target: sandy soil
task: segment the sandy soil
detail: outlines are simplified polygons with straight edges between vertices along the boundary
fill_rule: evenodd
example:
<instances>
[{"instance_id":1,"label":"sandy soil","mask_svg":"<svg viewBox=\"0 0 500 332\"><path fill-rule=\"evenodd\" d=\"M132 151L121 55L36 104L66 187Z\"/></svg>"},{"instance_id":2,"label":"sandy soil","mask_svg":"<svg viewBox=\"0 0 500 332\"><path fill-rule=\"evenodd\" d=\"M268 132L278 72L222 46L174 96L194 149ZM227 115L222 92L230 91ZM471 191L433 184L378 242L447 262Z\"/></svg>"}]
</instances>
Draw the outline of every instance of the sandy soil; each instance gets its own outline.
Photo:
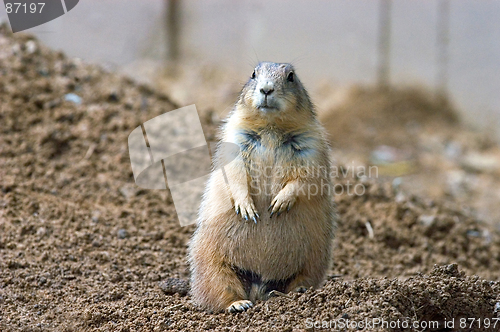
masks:
<instances>
[{"instance_id":1,"label":"sandy soil","mask_svg":"<svg viewBox=\"0 0 500 332\"><path fill-rule=\"evenodd\" d=\"M239 314L209 314L194 307L187 292L188 269L185 257L187 244L194 227L179 227L169 191L142 190L134 185L127 146L127 135L144 121L177 107L167 96L152 89L45 48L30 36L8 33L4 26L0 33L0 331L146 331L180 330L259 331L296 331L317 329L347 322L352 325L364 320L397 324L393 330L408 330L403 323L439 322L431 330L446 330L444 324L454 322L454 330L483 330L488 319L500 318L500 233L492 224L479 221L468 207L449 195L436 199L412 195L390 180L346 177L337 180L344 192L336 197L341 218L334 254L334 264L324 287L301 294L290 294L259 303L250 311ZM212 110L200 111L207 138L212 140L216 126ZM367 192L360 196L347 194L347 188L357 184L363 185ZM462 318L476 318L471 327L460 325ZM460 131L459 122L444 119L447 124ZM380 323L364 330L382 330ZM491 319L488 331L494 331Z\"/></svg>"},{"instance_id":2,"label":"sandy soil","mask_svg":"<svg viewBox=\"0 0 500 332\"><path fill-rule=\"evenodd\" d=\"M471 209L476 218L483 220L496 227L500 227L500 189L500 149L490 133L475 128L471 128L461 123L459 113L450 101L434 94L422 87L400 87L387 90L368 87L355 87L325 90L319 93L321 117L330 134L337 159L347 165L352 162L366 166L377 165L379 169L379 175L387 181L397 179L400 186L406 192L433 199L450 199Z\"/></svg>"}]
</instances>

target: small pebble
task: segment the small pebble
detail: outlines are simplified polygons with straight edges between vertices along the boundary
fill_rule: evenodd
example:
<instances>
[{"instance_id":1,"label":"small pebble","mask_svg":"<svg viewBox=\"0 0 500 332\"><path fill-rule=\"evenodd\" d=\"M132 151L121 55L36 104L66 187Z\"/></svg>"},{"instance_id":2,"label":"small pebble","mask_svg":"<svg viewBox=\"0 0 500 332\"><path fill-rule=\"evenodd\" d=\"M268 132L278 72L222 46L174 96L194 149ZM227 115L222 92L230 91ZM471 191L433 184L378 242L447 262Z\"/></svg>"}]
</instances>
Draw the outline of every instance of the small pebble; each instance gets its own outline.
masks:
<instances>
[{"instance_id":1,"label":"small pebble","mask_svg":"<svg viewBox=\"0 0 500 332\"><path fill-rule=\"evenodd\" d=\"M65 100L68 101L72 102L78 105L82 103L82 98L77 95L73 93L69 93L65 95Z\"/></svg>"},{"instance_id":2,"label":"small pebble","mask_svg":"<svg viewBox=\"0 0 500 332\"><path fill-rule=\"evenodd\" d=\"M434 215L421 215L420 217L419 215L418 221L423 225L427 227L432 226L436 218Z\"/></svg>"},{"instance_id":3,"label":"small pebble","mask_svg":"<svg viewBox=\"0 0 500 332\"><path fill-rule=\"evenodd\" d=\"M36 234L41 237L45 236L47 233L47 231L45 227L41 227L37 230Z\"/></svg>"},{"instance_id":4,"label":"small pebble","mask_svg":"<svg viewBox=\"0 0 500 332\"><path fill-rule=\"evenodd\" d=\"M119 229L118 232L118 238L123 239L127 238L128 236L128 232L124 229Z\"/></svg>"},{"instance_id":5,"label":"small pebble","mask_svg":"<svg viewBox=\"0 0 500 332\"><path fill-rule=\"evenodd\" d=\"M468 230L466 234L471 237L481 237L481 233L479 231L475 230Z\"/></svg>"},{"instance_id":6,"label":"small pebble","mask_svg":"<svg viewBox=\"0 0 500 332\"><path fill-rule=\"evenodd\" d=\"M190 286L189 287L189 282L186 280L181 279L177 278L168 278L164 281L159 283L160 288L165 294L170 295L176 294L176 293L182 296L184 296L188 294Z\"/></svg>"},{"instance_id":7,"label":"small pebble","mask_svg":"<svg viewBox=\"0 0 500 332\"><path fill-rule=\"evenodd\" d=\"M28 54L32 54L32 53L36 52L37 48L35 41L31 40L27 42L26 41L25 48L26 46L26 51Z\"/></svg>"}]
</instances>

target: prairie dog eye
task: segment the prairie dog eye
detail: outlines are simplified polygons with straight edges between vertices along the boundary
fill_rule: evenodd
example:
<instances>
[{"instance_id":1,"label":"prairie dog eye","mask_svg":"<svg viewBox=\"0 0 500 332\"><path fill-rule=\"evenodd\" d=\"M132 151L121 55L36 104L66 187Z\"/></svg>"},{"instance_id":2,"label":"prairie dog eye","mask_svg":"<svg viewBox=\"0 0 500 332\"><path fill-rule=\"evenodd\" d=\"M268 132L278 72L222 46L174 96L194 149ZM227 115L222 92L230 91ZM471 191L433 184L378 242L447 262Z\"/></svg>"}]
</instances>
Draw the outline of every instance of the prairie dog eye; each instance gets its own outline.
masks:
<instances>
[{"instance_id":1,"label":"prairie dog eye","mask_svg":"<svg viewBox=\"0 0 500 332\"><path fill-rule=\"evenodd\" d=\"M287 77L287 81L292 82L294 82L294 73L292 72L290 72Z\"/></svg>"},{"instance_id":2,"label":"prairie dog eye","mask_svg":"<svg viewBox=\"0 0 500 332\"><path fill-rule=\"evenodd\" d=\"M254 70L251 76L252 79L255 79L256 77L256 75L255 70Z\"/></svg>"}]
</instances>

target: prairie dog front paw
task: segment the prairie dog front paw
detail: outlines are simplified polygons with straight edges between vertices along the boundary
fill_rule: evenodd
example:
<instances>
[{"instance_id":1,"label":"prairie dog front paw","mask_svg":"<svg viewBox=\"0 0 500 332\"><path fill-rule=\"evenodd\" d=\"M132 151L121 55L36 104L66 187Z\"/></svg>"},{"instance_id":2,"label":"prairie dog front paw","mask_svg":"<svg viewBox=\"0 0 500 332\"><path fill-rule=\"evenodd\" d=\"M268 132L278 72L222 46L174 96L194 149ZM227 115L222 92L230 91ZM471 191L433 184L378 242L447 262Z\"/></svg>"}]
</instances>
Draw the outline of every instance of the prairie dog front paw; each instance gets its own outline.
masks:
<instances>
[{"instance_id":1,"label":"prairie dog front paw","mask_svg":"<svg viewBox=\"0 0 500 332\"><path fill-rule=\"evenodd\" d=\"M271 212L270 217L272 217L275 213L279 216L282 212L290 210L295 203L297 198L294 192L287 190L285 188L280 191L272 201L268 209Z\"/></svg>"},{"instance_id":2,"label":"prairie dog front paw","mask_svg":"<svg viewBox=\"0 0 500 332\"><path fill-rule=\"evenodd\" d=\"M249 198L244 199L241 201L236 201L235 199L235 210L237 214L241 214L242 218L246 220L247 221L250 219L257 223L257 219L260 218L260 217L256 210L255 206L251 197L247 197Z\"/></svg>"}]
</instances>

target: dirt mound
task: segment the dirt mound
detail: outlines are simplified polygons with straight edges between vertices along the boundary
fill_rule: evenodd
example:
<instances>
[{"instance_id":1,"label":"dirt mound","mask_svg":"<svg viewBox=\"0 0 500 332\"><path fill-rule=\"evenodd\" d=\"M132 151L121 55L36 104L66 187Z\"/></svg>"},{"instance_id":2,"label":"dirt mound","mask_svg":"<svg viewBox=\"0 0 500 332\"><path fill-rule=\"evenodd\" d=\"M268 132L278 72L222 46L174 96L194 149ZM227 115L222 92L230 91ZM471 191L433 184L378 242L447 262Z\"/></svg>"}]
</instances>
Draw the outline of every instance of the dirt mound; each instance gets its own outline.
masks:
<instances>
[{"instance_id":1,"label":"dirt mound","mask_svg":"<svg viewBox=\"0 0 500 332\"><path fill-rule=\"evenodd\" d=\"M388 145L403 148L413 147L415 143L415 134L427 128L438 128L453 126L458 123L457 113L446 99L437 99L427 91L417 88L397 88L383 89L367 87L354 87L344 93L343 100L321 117L330 134L335 147L344 148L372 148L378 145Z\"/></svg>"},{"instance_id":2,"label":"dirt mound","mask_svg":"<svg viewBox=\"0 0 500 332\"><path fill-rule=\"evenodd\" d=\"M500 148L490 132L475 129L460 121L451 102L437 97L424 89L414 88L398 88L382 89L363 87L354 87L342 89L326 86L321 89L319 101L321 118L328 128L337 161L343 165L358 164L378 167L379 175L386 179L399 177L398 181L406 192L439 200L451 198L458 203L473 209L476 217L497 227L500 216L499 200Z\"/></svg>"},{"instance_id":3,"label":"dirt mound","mask_svg":"<svg viewBox=\"0 0 500 332\"><path fill-rule=\"evenodd\" d=\"M404 196L389 186L349 178L339 181L346 192L337 197L341 219L329 281L323 288L259 303L250 312L234 315L199 312L183 294L188 276L185 248L194 227L180 228L169 191L142 190L134 185L127 146L127 135L142 122L176 107L167 97L129 80L47 49L30 36L8 33L4 26L0 31L0 266L0 330L67 331L201 330L282 330L307 329L310 322L342 319L356 322L370 318L417 321L454 319L457 327L461 317L490 318L499 313L500 243L498 231L480 223L452 204ZM367 191L360 196L347 194L347 190L358 183ZM202 119L206 132L213 132L215 127L209 116ZM445 265L434 269L434 264Z\"/></svg>"},{"instance_id":4,"label":"dirt mound","mask_svg":"<svg viewBox=\"0 0 500 332\"><path fill-rule=\"evenodd\" d=\"M437 202L412 196L408 197L392 188L391 184L381 185L367 182L363 184L344 178L344 194L337 197L339 211L341 215L341 227L338 233L337 244L338 248L334 254L334 271L350 278L367 277L402 277L429 272L435 264L449 264L457 262L461 268L469 274L477 274L489 280L500 280L500 237L497 231L471 218L469 211L460 209L450 202ZM359 194L364 190L364 195L352 195L355 187ZM350 189L351 195L346 194Z\"/></svg>"},{"instance_id":5,"label":"dirt mound","mask_svg":"<svg viewBox=\"0 0 500 332\"><path fill-rule=\"evenodd\" d=\"M338 330L394 330L398 331L411 330L427 330L434 331L445 330L453 326L455 330L479 330L479 319L474 322L468 321L469 317L481 317L481 324L485 321L489 322L489 328L493 331L494 314L491 308L495 305L495 295L499 290L499 284L480 280L476 277L466 277L457 271L455 265L445 267L435 268L429 276L422 275L405 281L394 279L360 279L350 282L328 281L324 287L317 291L310 290L304 294L291 294L287 297L279 297L256 305L251 311L238 315L236 319L229 314L209 315L185 309L177 313L173 313L163 322L164 326L179 330L210 329L223 331L234 326L237 319L237 330L287 331Z\"/></svg>"}]
</instances>

